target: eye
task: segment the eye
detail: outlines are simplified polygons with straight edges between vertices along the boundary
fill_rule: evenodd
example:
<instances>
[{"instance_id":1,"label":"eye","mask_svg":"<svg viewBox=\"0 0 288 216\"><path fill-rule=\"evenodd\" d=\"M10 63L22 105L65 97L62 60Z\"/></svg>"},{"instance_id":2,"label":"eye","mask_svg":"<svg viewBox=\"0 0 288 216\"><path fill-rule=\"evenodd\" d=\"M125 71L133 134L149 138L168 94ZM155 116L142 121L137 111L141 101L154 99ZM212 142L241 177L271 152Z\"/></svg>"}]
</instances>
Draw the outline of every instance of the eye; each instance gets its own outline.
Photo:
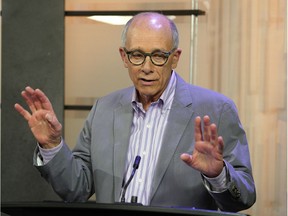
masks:
<instances>
[{"instance_id":1,"label":"eye","mask_svg":"<svg viewBox=\"0 0 288 216\"><path fill-rule=\"evenodd\" d=\"M131 58L136 59L142 59L143 58L143 54L142 53L138 51L135 51L131 53Z\"/></svg>"},{"instance_id":2,"label":"eye","mask_svg":"<svg viewBox=\"0 0 288 216\"><path fill-rule=\"evenodd\" d=\"M161 52L156 52L152 54L153 59L158 60L156 59L162 60L166 58L166 57L165 53Z\"/></svg>"}]
</instances>

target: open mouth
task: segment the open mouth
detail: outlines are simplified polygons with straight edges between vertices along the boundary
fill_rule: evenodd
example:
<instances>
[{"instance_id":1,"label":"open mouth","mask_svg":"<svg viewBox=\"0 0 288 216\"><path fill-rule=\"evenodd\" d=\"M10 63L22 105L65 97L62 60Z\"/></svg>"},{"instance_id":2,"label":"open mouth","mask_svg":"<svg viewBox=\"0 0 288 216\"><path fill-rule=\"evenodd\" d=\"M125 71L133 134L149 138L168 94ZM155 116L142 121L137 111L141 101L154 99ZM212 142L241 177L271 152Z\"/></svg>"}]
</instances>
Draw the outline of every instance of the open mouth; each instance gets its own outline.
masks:
<instances>
[{"instance_id":1,"label":"open mouth","mask_svg":"<svg viewBox=\"0 0 288 216\"><path fill-rule=\"evenodd\" d=\"M156 81L154 80L148 79L140 78L140 80L142 84L143 85L149 86L154 84L153 83Z\"/></svg>"},{"instance_id":2,"label":"open mouth","mask_svg":"<svg viewBox=\"0 0 288 216\"><path fill-rule=\"evenodd\" d=\"M141 84L141 85L146 86L150 86L154 85L155 80L141 78L139 79Z\"/></svg>"},{"instance_id":3,"label":"open mouth","mask_svg":"<svg viewBox=\"0 0 288 216\"><path fill-rule=\"evenodd\" d=\"M150 80L142 78L140 79L145 82L151 82L155 80Z\"/></svg>"},{"instance_id":4,"label":"open mouth","mask_svg":"<svg viewBox=\"0 0 288 216\"><path fill-rule=\"evenodd\" d=\"M140 78L141 81L146 82L153 82L157 80L153 79L150 79Z\"/></svg>"}]
</instances>

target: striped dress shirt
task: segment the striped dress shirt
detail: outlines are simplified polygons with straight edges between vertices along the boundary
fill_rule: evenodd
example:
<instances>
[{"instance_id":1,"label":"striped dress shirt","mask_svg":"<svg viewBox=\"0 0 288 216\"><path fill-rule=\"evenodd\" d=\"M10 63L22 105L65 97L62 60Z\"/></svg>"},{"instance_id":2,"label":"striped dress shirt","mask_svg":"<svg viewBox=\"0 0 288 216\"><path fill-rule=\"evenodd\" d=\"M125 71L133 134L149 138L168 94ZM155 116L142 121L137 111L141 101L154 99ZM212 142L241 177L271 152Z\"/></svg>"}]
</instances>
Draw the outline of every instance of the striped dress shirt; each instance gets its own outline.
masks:
<instances>
[{"instance_id":1,"label":"striped dress shirt","mask_svg":"<svg viewBox=\"0 0 288 216\"><path fill-rule=\"evenodd\" d=\"M172 75L166 89L161 96L158 101L152 103L147 111L144 110L142 104L137 101L135 90L132 100L132 105L134 112L133 121L131 129L131 133L127 157L126 172L124 175L124 183L128 181L133 169L133 164L136 156L139 155L141 159L138 170L136 172L126 191L125 198L126 202L130 202L132 196L137 196L137 202L148 206L150 202L150 191L158 156L161 148L165 129L175 93L176 83L176 77L173 71Z\"/></svg>"}]
</instances>

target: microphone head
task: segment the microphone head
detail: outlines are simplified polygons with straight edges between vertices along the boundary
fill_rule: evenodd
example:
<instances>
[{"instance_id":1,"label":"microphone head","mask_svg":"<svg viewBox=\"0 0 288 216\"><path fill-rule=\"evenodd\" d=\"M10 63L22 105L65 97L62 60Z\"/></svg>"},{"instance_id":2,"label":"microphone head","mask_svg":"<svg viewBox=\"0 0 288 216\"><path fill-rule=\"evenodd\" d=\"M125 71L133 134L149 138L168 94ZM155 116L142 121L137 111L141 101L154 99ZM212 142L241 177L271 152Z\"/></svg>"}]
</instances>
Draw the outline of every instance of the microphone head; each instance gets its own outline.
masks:
<instances>
[{"instance_id":1,"label":"microphone head","mask_svg":"<svg viewBox=\"0 0 288 216\"><path fill-rule=\"evenodd\" d=\"M133 167L134 169L138 169L140 163L141 157L138 155L137 155L134 162Z\"/></svg>"}]
</instances>

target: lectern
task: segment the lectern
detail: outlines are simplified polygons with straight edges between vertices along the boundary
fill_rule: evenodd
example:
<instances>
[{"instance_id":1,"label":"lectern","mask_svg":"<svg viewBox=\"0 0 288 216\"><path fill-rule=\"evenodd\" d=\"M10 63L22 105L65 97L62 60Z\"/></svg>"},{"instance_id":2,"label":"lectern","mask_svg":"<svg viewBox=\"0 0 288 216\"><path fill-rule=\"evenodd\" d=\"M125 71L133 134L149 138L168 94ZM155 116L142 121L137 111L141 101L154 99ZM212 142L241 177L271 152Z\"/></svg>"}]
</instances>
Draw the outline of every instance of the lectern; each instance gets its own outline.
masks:
<instances>
[{"instance_id":1,"label":"lectern","mask_svg":"<svg viewBox=\"0 0 288 216\"><path fill-rule=\"evenodd\" d=\"M179 216L183 215L200 216L246 216L246 215L238 213L223 212L219 211L204 210L191 208L169 207L165 207L145 206L129 204L101 204L93 202L83 203L75 203L53 202L1 202L1 212L7 215L12 216L55 216L76 215L95 216L99 215L100 216L114 216L119 215L132 216L142 216L146 215L153 216L171 216L175 215Z\"/></svg>"}]
</instances>

